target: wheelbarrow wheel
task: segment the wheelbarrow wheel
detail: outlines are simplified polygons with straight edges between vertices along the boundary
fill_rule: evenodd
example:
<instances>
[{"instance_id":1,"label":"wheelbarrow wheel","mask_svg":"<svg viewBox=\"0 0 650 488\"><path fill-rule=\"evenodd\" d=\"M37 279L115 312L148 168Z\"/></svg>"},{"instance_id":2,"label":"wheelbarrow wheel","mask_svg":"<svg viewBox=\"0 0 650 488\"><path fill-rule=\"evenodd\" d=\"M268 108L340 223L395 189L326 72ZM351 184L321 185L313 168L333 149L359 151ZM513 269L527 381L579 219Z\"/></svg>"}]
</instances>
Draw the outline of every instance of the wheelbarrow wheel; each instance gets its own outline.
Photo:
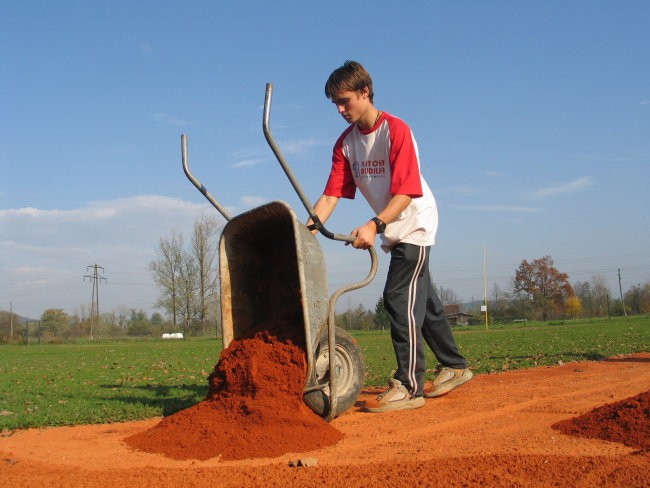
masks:
<instances>
[{"instance_id":1,"label":"wheelbarrow wheel","mask_svg":"<svg viewBox=\"0 0 650 488\"><path fill-rule=\"evenodd\" d=\"M352 406L357 399L363 386L364 378L364 367L361 349L355 339L343 329L336 327L336 356L335 361L337 372L336 380L337 398L337 415L341 414ZM304 393L304 401L314 412L323 417L329 414L330 402L329 375L329 348L327 334L323 334L315 354L314 369L314 378L308 387L321 386L323 387Z\"/></svg>"}]
</instances>

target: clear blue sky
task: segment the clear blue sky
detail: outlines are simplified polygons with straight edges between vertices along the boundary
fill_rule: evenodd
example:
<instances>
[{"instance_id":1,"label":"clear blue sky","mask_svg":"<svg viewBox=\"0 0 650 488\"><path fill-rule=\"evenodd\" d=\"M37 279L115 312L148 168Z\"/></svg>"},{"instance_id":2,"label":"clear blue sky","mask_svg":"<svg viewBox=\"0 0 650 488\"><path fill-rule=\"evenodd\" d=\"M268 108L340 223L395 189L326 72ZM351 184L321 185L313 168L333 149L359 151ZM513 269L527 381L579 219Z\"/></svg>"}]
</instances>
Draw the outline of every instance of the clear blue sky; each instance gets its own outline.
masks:
<instances>
[{"instance_id":1,"label":"clear blue sky","mask_svg":"<svg viewBox=\"0 0 650 488\"><path fill-rule=\"evenodd\" d=\"M71 314L90 301L92 288L84 277L87 265L103 265L107 282L100 287L100 307L105 312L122 305L152 312L157 293L147 270L160 238L179 231L188 237L195 217L215 212L181 174L180 133L188 133L191 169L234 215L268 200L287 200L304 219L304 212L263 138L261 124L265 82L275 83L271 125L275 137L312 201L320 195L328 174L332 145L345 124L322 92L327 75L348 58L362 62L374 77L376 106L408 121L418 141L423 171L438 200L441 227L430 259L434 280L466 300L483 298L483 249L487 250L488 290L496 284L505 292L520 261L550 255L573 282L601 274L617 296L619 267L624 289L650 280L650 28L649 1L502 1L330 2L0 1L0 307L36 319L46 308L64 308ZM368 261L364 254L336 243L323 242L331 287L364 277ZM344 234L373 216L365 201L342 202L327 227ZM382 256L382 269L373 285L340 300L342 305L373 307L381 292L387 260Z\"/></svg>"}]
</instances>

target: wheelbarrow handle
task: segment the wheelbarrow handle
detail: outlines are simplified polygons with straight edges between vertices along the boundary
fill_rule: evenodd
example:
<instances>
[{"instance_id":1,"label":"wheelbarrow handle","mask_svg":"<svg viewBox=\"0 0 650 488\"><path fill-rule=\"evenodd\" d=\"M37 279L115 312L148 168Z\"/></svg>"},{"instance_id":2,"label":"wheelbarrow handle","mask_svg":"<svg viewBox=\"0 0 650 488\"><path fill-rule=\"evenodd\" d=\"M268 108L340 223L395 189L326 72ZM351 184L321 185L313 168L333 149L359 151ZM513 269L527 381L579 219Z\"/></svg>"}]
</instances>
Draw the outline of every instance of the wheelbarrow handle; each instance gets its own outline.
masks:
<instances>
[{"instance_id":1,"label":"wheelbarrow handle","mask_svg":"<svg viewBox=\"0 0 650 488\"><path fill-rule=\"evenodd\" d=\"M263 132L268 143L281 166L314 224L314 228L329 239L347 242L353 242L354 238L346 235L333 233L326 229L324 225L316 214L309 200L306 196L302 188L275 141L271 133L270 126L270 118L272 94L273 87L272 83L267 83L266 87L263 118Z\"/></svg>"},{"instance_id":2,"label":"wheelbarrow handle","mask_svg":"<svg viewBox=\"0 0 650 488\"><path fill-rule=\"evenodd\" d=\"M184 171L187 177L192 183L204 196L221 214L227 221L230 221L232 217L230 213L222 206L215 199L209 192L205 186L190 172L188 160L187 139L187 135L183 134L181 136L182 162Z\"/></svg>"}]
</instances>

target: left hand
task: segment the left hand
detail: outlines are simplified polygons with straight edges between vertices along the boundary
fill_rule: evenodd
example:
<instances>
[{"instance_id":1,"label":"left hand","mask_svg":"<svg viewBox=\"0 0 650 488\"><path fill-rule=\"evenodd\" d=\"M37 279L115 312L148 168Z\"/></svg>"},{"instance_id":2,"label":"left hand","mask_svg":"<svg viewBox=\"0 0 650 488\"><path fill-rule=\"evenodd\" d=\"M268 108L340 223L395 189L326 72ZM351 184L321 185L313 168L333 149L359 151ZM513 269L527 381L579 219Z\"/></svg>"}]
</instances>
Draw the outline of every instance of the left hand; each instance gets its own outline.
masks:
<instances>
[{"instance_id":1,"label":"left hand","mask_svg":"<svg viewBox=\"0 0 650 488\"><path fill-rule=\"evenodd\" d=\"M373 247L377 231L376 225L373 221L369 221L369 222L355 229L350 234L355 237L355 241L352 244L353 247L359 249L368 249Z\"/></svg>"}]
</instances>

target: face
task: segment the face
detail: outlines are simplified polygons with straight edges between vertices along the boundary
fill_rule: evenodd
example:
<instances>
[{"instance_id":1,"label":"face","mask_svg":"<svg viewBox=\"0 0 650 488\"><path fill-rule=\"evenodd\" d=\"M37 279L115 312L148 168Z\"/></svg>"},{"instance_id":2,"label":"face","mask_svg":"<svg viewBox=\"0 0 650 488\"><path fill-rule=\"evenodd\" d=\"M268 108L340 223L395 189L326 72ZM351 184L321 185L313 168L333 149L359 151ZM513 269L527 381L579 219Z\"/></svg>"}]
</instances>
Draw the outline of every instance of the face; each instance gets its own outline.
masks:
<instances>
[{"instance_id":1,"label":"face","mask_svg":"<svg viewBox=\"0 0 650 488\"><path fill-rule=\"evenodd\" d=\"M337 93L336 95L332 97L332 102L336 107L341 116L350 124L356 123L366 111L370 103L368 97L368 89L364 88L363 90L351 91L345 91Z\"/></svg>"}]
</instances>

